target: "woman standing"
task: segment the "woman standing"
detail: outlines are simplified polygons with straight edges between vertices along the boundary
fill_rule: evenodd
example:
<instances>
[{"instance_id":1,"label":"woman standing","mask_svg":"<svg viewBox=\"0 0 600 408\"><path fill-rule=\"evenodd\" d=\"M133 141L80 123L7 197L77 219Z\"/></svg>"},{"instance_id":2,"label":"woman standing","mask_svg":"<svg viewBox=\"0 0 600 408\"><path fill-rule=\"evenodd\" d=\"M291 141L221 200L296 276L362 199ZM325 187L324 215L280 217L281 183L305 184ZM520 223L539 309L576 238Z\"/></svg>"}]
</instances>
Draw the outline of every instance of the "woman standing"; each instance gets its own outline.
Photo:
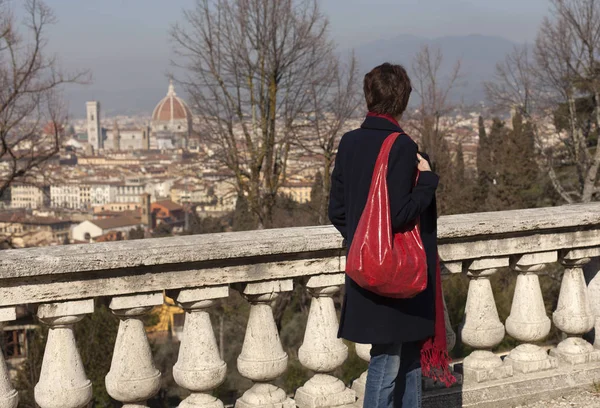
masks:
<instances>
[{"instance_id":1,"label":"woman standing","mask_svg":"<svg viewBox=\"0 0 600 408\"><path fill-rule=\"evenodd\" d=\"M339 336L356 343L372 344L371 357L368 371L364 403L364 408L389 408L394 407L421 408L421 352L424 342L433 337L436 317L437 221L435 194L439 178L431 170L429 163L418 152L417 145L402 130L398 122L406 109L412 89L410 80L403 66L386 63L373 69L364 77L364 92L369 113L360 128L345 134L341 139L332 176L329 211L330 220L347 241L349 248L367 200L376 160L384 140L392 133L401 132L390 152L387 180L393 233L413 226L419 217L421 234L427 258L428 282L426 290L411 299L394 299L380 296L362 288L346 275L345 295L340 322ZM421 172L416 184L417 169Z\"/></svg>"}]
</instances>

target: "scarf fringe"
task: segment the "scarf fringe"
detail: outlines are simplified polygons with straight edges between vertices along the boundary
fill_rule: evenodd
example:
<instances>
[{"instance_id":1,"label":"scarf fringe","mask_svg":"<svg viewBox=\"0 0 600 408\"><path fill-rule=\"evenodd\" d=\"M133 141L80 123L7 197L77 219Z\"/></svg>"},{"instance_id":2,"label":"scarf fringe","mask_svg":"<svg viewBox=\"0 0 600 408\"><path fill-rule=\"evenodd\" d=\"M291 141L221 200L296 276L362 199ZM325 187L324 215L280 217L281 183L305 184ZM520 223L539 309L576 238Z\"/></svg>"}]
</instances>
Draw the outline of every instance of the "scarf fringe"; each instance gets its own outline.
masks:
<instances>
[{"instance_id":1,"label":"scarf fringe","mask_svg":"<svg viewBox=\"0 0 600 408\"><path fill-rule=\"evenodd\" d=\"M435 297L435 328L434 335L425 341L421 348L421 366L423 375L441 383L448 387L457 382L457 381L451 370L449 365L451 361L447 349L446 334L446 330L444 314L443 293L441 279L441 272L439 256L438 256L436 268Z\"/></svg>"},{"instance_id":2,"label":"scarf fringe","mask_svg":"<svg viewBox=\"0 0 600 408\"><path fill-rule=\"evenodd\" d=\"M447 351L434 346L432 341L428 340L421 350L421 366L423 375L443 384L447 387L453 386L457 381L450 368L451 359Z\"/></svg>"}]
</instances>

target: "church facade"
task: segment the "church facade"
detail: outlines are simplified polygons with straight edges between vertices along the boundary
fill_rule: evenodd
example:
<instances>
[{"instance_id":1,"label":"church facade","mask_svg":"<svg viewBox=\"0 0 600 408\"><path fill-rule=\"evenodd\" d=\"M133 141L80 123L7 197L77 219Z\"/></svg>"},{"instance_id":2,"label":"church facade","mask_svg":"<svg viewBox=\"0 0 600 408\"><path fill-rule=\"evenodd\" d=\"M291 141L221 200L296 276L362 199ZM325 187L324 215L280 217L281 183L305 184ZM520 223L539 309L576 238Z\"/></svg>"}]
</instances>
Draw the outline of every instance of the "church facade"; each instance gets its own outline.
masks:
<instances>
[{"instance_id":1,"label":"church facade","mask_svg":"<svg viewBox=\"0 0 600 408\"><path fill-rule=\"evenodd\" d=\"M88 144L95 155L102 151L124 151L158 149L176 149L187 148L192 130L192 114L184 100L177 96L172 81L170 81L167 94L156 106L153 112L151 122L141 126L135 126L119 127L116 122L110 128L102 127L100 117L100 103L96 101L90 101L86 103Z\"/></svg>"}]
</instances>

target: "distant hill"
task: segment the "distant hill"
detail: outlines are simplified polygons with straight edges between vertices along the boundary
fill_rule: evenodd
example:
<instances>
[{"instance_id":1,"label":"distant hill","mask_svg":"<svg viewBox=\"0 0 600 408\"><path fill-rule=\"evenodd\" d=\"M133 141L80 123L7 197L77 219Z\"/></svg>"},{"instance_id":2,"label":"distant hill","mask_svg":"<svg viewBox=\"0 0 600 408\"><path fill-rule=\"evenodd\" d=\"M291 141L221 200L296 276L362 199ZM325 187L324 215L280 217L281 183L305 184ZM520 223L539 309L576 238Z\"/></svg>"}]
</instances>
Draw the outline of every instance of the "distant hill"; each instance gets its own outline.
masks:
<instances>
[{"instance_id":1,"label":"distant hill","mask_svg":"<svg viewBox=\"0 0 600 408\"><path fill-rule=\"evenodd\" d=\"M440 47L444 55L444 67L447 73L458 58L462 59L462 82L466 84L455 92L454 97L458 99L464 98L468 104L483 100L484 96L482 82L492 78L495 66L516 44L503 38L478 35L444 37L433 39L404 34L356 46L355 50L363 74L374 66L386 61L404 64L410 71L413 58L423 44L429 44ZM65 95L71 115L73 118L85 117L85 101L98 99L101 103L102 116L121 114L150 114L155 106L166 94L168 81L164 73L168 68L168 62L158 58L154 61L144 61L144 66L149 67L147 71L142 67L137 67L138 80L132 81L125 89L115 86L112 80L123 66L136 65L131 61L126 61L123 65L106 62L92 67L98 81L91 85L67 87ZM186 99L185 91L177 89L178 94Z\"/></svg>"},{"instance_id":2,"label":"distant hill","mask_svg":"<svg viewBox=\"0 0 600 408\"><path fill-rule=\"evenodd\" d=\"M464 99L468 103L474 103L484 99L483 82L493 78L495 67L517 44L504 38L479 35L457 36L450 36L432 39L405 34L388 39L383 39L357 46L355 50L362 73L383 62L401 63L412 72L412 61L422 45L426 44L440 48L444 57L444 61L442 69L443 74L448 75L456 60L461 59L461 85L454 93L453 98L458 99Z\"/></svg>"}]
</instances>

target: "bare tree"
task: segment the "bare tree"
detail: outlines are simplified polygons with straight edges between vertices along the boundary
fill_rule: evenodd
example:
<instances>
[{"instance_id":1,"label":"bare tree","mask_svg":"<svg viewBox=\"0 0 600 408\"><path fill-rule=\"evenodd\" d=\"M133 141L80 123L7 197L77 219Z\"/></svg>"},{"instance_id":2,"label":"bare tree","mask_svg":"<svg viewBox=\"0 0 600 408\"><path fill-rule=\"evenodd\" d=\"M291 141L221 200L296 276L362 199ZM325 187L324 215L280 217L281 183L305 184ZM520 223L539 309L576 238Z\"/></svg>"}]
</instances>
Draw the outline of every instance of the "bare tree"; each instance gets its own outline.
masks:
<instances>
[{"instance_id":1,"label":"bare tree","mask_svg":"<svg viewBox=\"0 0 600 408\"><path fill-rule=\"evenodd\" d=\"M320 157L321 161L319 168L323 173L321 191L312 196L318 196L315 210L317 214L319 224L327 223L327 214L328 200L331 183L330 176L338 143L350 119L354 117L361 102L357 62L353 53L346 64L342 63L339 57L333 55L316 70L315 75L307 85L310 98L306 105L302 123L294 127L295 139L297 143L311 155Z\"/></svg>"},{"instance_id":2,"label":"bare tree","mask_svg":"<svg viewBox=\"0 0 600 408\"><path fill-rule=\"evenodd\" d=\"M546 172L555 189L568 203L573 200L563 188L555 169L553 150L546 147L546 142L540 131L540 119L546 117L546 113L556 107L558 94L563 96L559 97L567 101L569 86L562 83L564 76L558 73L565 68L558 58L552 57L546 44L550 37L539 37L534 52L537 56L537 64L533 57L529 46L517 46L506 56L504 61L497 64L494 80L485 83L486 94L488 99L493 103L495 109L504 111L517 110L532 126L535 138L536 149L540 159L538 163L542 171ZM545 70L550 72L551 76L547 77L540 75L540 66L546 66Z\"/></svg>"},{"instance_id":3,"label":"bare tree","mask_svg":"<svg viewBox=\"0 0 600 408\"><path fill-rule=\"evenodd\" d=\"M548 173L554 188L567 203L591 201L599 192L597 184L600 165L600 150L596 141L594 146L590 145L591 135L600 129L600 70L597 60L600 56L600 3L596 0L552 0L551 17L545 19L538 33L531 57L526 49L516 49L497 67L495 81L486 85L488 96L493 102L507 108L518 108L527 120L534 124L542 166ZM556 136L561 142L559 146L549 146L540 129L544 118L552 115L557 123L565 126L556 126ZM573 165L577 175L575 183L568 177L561 176L556 169L565 164ZM586 105L592 105L591 109L586 109Z\"/></svg>"},{"instance_id":4,"label":"bare tree","mask_svg":"<svg viewBox=\"0 0 600 408\"><path fill-rule=\"evenodd\" d=\"M431 48L426 45L420 49L413 62L411 75L413 88L420 100L418 109L409 116L407 123L412 131L419 137L419 149L428 154L434 169L441 177L441 182L438 190L440 198L438 206L441 214L465 211L462 207L463 200L455 193L462 190L450 187L455 174L452 156L448 145L447 138L454 124L451 112L458 107L451 100L452 93L459 84L461 65L460 61L456 61L445 76L444 61L440 48Z\"/></svg>"},{"instance_id":5,"label":"bare tree","mask_svg":"<svg viewBox=\"0 0 600 408\"><path fill-rule=\"evenodd\" d=\"M3 165L0 175L0 197L4 194L13 182L34 183L43 173L43 165L60 150L62 131L66 116L60 93L62 86L68 83L84 82L88 76L87 72L67 74L60 70L56 57L46 52L47 41L46 36L47 26L56 22L53 11L41 0L28 0L24 2L25 18L21 27L16 18L9 8L9 2L0 0L0 161Z\"/></svg>"},{"instance_id":6,"label":"bare tree","mask_svg":"<svg viewBox=\"0 0 600 408\"><path fill-rule=\"evenodd\" d=\"M292 127L311 97L306 91L315 67L330 55L333 47L327 36L327 19L320 13L316 0L197 0L195 8L184 12L184 23L173 26L171 34L177 52L176 67L183 68L185 73L180 80L191 97L193 108L204 125L203 137L215 149L217 159L230 170L235 178L238 195L247 197L251 212L257 217L259 227L269 227L278 191L285 181L289 154L292 141Z\"/></svg>"},{"instance_id":7,"label":"bare tree","mask_svg":"<svg viewBox=\"0 0 600 408\"><path fill-rule=\"evenodd\" d=\"M421 146L429 155L435 166L447 151L445 137L449 126L443 126L442 119L447 118L449 114L456 106L451 103L450 99L451 93L459 83L461 64L459 60L455 62L449 74L444 78L442 74L443 62L443 54L439 48L432 49L426 45L420 49L413 62L412 69L413 87L420 100L419 109L410 121L420 137Z\"/></svg>"}]
</instances>

